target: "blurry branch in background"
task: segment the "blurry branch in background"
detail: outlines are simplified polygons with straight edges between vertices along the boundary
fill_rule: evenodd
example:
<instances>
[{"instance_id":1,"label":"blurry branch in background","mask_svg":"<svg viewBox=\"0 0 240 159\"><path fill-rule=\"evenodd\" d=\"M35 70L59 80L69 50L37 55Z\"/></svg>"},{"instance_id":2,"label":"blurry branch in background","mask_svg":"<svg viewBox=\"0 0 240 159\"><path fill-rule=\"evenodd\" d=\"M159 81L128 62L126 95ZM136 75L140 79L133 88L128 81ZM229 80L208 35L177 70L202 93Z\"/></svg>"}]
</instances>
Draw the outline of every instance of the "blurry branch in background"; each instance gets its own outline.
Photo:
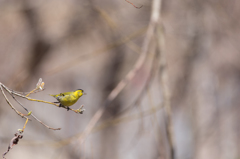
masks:
<instances>
[{"instance_id":1,"label":"blurry branch in background","mask_svg":"<svg viewBox=\"0 0 240 159\"><path fill-rule=\"evenodd\" d=\"M144 33L145 33L146 29L145 27L142 28L131 34L122 38L117 41L103 47L91 53L84 53L79 56L56 67L52 69L45 73L48 75L51 75L56 73L61 72L79 64L80 62L78 61L86 61L86 60L96 56L100 54L120 46L138 37Z\"/></svg>"},{"instance_id":2,"label":"blurry branch in background","mask_svg":"<svg viewBox=\"0 0 240 159\"><path fill-rule=\"evenodd\" d=\"M143 7L143 5L139 6L141 7L136 7L134 4L127 0L124 0L134 6L135 8L139 9Z\"/></svg>"},{"instance_id":3,"label":"blurry branch in background","mask_svg":"<svg viewBox=\"0 0 240 159\"><path fill-rule=\"evenodd\" d=\"M140 47L136 45L136 44L132 42L133 38L136 38L143 34L146 31L147 27L144 27L127 36L122 38L120 38L119 43L121 40L123 44L127 44L125 45L127 46L133 51L140 54L141 49L140 48ZM111 17L106 11L96 6L94 6L94 9L98 12L99 12L100 15L104 21L104 23L108 24L110 28L120 35L123 35L124 33L116 24L114 21L113 17L112 19ZM131 38L132 36L133 35L139 35L137 36L133 36L135 37ZM128 39L130 40L127 40Z\"/></svg>"},{"instance_id":4,"label":"blurry branch in background","mask_svg":"<svg viewBox=\"0 0 240 159\"><path fill-rule=\"evenodd\" d=\"M127 106L126 107L126 108L117 114L115 115L119 116L125 113L131 109L133 107L138 106L143 98L143 97L146 93L145 89L146 90L148 90L154 78L153 77L157 74L158 68L158 58L156 53L153 57L154 60L153 60L150 70L150 72L146 80L145 84L142 89L142 90L138 95L135 101Z\"/></svg>"},{"instance_id":5,"label":"blurry branch in background","mask_svg":"<svg viewBox=\"0 0 240 159\"><path fill-rule=\"evenodd\" d=\"M20 70L16 71L11 79L7 84L9 85L20 78L17 76L24 76L20 83L15 87L20 88L29 80L30 74L35 74L36 70L47 55L50 52L56 48L64 43L65 39L71 35L69 32L68 32L59 39L54 42L50 42L42 36L42 33L40 28L39 30L40 25L39 18L37 12L34 8L32 8L29 1L24 1L22 4L22 12L29 26L32 40L31 53L31 57L28 61L30 69L25 71L24 72ZM123 37L117 41L110 44L92 52L93 53L84 53L77 57L73 58L73 60L68 61L46 72L45 73L45 74L50 75L61 72L75 66L79 64L79 61L85 61L102 53L106 52L110 50L118 47L142 35L146 31L146 27L144 27L127 36ZM129 47L136 52L140 51L132 45ZM104 17L101 13L100 11L100 13L102 17ZM96 10L99 11L95 8Z\"/></svg>"},{"instance_id":6,"label":"blurry branch in background","mask_svg":"<svg viewBox=\"0 0 240 159\"><path fill-rule=\"evenodd\" d=\"M149 48L150 43L152 38L154 34L154 31L158 22L159 18L160 6L161 1L159 0L153 0L152 6L152 10L150 23L148 27L146 37L145 37L141 53L138 59L133 68L126 76L123 80L121 80L118 84L112 91L108 96L105 102L102 107L98 110L92 118L82 134L80 136L78 139L78 144L82 144L86 138L91 132L96 124L103 114L106 107L107 108L110 104L113 100L114 100L127 84L127 83L133 79L134 78L138 71L144 63L146 59Z\"/></svg>"},{"instance_id":7,"label":"blurry branch in background","mask_svg":"<svg viewBox=\"0 0 240 159\"><path fill-rule=\"evenodd\" d=\"M141 128L139 125L139 128L137 132L133 137L131 140L129 145L128 148L125 148L128 150L134 147L134 144L138 142L142 134L143 124L142 126L145 115L145 112L147 111L143 111L141 107L141 102L144 97L145 94L146 96L147 91L145 90L149 90L151 85L152 85L154 78L158 73L159 64L158 55L156 52L156 50L155 48L152 52L151 50L148 56L151 56L147 58L151 58L152 61L150 62L151 64L149 71L149 75L148 75L145 83L141 89L140 93L137 96L134 102L132 103L119 113L115 115L118 116L119 116L124 114L130 110L134 107L138 108L139 113L138 113L141 118ZM151 115L157 113L158 109L159 111L161 107L162 109L162 104L159 104L159 106L153 106L154 108L149 109L149 111L152 110L151 113L152 111ZM161 136L159 135L158 135L159 137ZM155 42L154 45L155 47ZM124 116L123 118L125 118ZM101 123L100 125L102 125Z\"/></svg>"},{"instance_id":8,"label":"blurry branch in background","mask_svg":"<svg viewBox=\"0 0 240 159\"><path fill-rule=\"evenodd\" d=\"M157 34L156 35L158 46L159 57L160 69L159 67L160 75L160 79L161 87L163 94L163 104L165 111L165 121L166 125L167 135L168 140L170 149L170 157L171 159L175 159L175 154L173 136L173 131L171 107L170 99L171 97L169 88L168 83L168 79L167 64L166 60L165 49L164 51L165 45L163 27L160 21L159 23L156 30L157 30Z\"/></svg>"},{"instance_id":9,"label":"blurry branch in background","mask_svg":"<svg viewBox=\"0 0 240 159\"><path fill-rule=\"evenodd\" d=\"M148 102L151 107L151 109L152 109L154 113L152 118L151 119L151 123L153 128L152 131L155 132L153 136L154 136L155 140L154 139L156 146L157 144L157 150L159 154L159 156L163 156L163 158L165 157L166 159L166 155L164 147L162 134L160 125L157 115L157 108L154 104L152 97L152 95L149 87L147 90L148 98L149 102ZM161 107L163 107L162 101L161 103Z\"/></svg>"}]
</instances>

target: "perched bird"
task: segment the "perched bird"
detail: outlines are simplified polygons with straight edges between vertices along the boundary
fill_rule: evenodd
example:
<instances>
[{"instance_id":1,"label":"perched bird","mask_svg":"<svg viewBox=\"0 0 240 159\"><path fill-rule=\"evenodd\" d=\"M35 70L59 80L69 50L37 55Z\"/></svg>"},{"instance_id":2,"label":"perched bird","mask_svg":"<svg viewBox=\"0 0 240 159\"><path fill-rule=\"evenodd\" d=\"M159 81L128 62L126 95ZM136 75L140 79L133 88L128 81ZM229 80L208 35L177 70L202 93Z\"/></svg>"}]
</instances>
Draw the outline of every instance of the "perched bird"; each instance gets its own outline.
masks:
<instances>
[{"instance_id":1,"label":"perched bird","mask_svg":"<svg viewBox=\"0 0 240 159\"><path fill-rule=\"evenodd\" d=\"M86 95L82 89L78 89L75 91L62 93L54 95L50 94L50 96L52 96L58 100L58 102L53 102L56 103L60 103L59 107L61 107L66 106L69 111L69 106L71 106L77 102L79 98L83 95Z\"/></svg>"}]
</instances>

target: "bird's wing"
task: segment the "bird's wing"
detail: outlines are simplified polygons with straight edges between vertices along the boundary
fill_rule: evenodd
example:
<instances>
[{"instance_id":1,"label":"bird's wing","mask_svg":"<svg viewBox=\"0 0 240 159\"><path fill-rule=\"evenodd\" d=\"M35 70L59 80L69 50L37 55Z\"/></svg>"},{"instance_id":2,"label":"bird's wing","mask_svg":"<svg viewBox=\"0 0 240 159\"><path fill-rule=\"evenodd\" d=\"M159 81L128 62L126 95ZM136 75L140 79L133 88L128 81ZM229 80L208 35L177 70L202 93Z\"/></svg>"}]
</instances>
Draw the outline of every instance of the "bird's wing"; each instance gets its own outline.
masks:
<instances>
[{"instance_id":1,"label":"bird's wing","mask_svg":"<svg viewBox=\"0 0 240 159\"><path fill-rule=\"evenodd\" d=\"M69 95L73 93L71 92L66 92L58 94L52 95L54 94L50 94L48 95L52 96L56 98L62 96Z\"/></svg>"},{"instance_id":2,"label":"bird's wing","mask_svg":"<svg viewBox=\"0 0 240 159\"><path fill-rule=\"evenodd\" d=\"M64 95L69 95L73 93L74 92L63 92L65 93L60 93Z\"/></svg>"}]
</instances>

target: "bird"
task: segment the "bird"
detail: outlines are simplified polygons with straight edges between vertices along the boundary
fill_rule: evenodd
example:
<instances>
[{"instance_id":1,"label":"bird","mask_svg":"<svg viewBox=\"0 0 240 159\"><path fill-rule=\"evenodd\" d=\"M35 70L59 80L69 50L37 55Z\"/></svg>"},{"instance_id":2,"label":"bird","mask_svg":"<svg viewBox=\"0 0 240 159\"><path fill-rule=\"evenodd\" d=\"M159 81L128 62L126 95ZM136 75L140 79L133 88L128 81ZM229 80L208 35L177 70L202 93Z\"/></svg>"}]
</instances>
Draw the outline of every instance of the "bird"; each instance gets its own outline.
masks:
<instances>
[{"instance_id":1,"label":"bird","mask_svg":"<svg viewBox=\"0 0 240 159\"><path fill-rule=\"evenodd\" d=\"M85 91L81 89L77 89L77 90L71 92L67 92L54 95L50 94L48 95L52 96L58 100L58 102L53 102L56 103L60 103L59 106L60 107L65 107L63 106L67 107L67 110L69 110L69 106L71 106L77 102L79 98L83 95L85 95L87 94L83 92Z\"/></svg>"}]
</instances>

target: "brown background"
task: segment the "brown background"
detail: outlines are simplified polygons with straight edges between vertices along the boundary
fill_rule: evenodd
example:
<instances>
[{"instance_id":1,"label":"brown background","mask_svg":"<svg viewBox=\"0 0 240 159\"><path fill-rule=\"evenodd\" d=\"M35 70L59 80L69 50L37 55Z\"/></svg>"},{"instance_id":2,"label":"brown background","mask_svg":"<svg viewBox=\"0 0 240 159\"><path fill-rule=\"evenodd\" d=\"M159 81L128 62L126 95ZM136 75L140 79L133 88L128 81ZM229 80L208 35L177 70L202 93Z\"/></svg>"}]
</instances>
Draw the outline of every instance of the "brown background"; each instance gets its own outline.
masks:
<instances>
[{"instance_id":1,"label":"brown background","mask_svg":"<svg viewBox=\"0 0 240 159\"><path fill-rule=\"evenodd\" d=\"M49 130L34 120L28 123L24 133L24 138L7 154L6 158L22 158L26 159L57 158L62 159L66 158L107 159L119 158L130 159L168 158L168 145L164 123L164 112L161 108L163 100L163 90L156 70L152 77L148 80L150 69L153 63L156 41L152 39L147 60L134 77L106 111L94 129L83 144L79 145L76 139L81 132L85 129L93 115L102 105L107 96L132 68L140 54L150 19L152 0L131 0L137 6L144 6L140 9L136 9L130 4L123 0L53 0L49 1L43 0L32 1L28 0L0 0L0 82L17 91L29 91L34 88L40 76L45 83L45 91L30 96L34 98L50 101L56 101L47 94L54 94L82 88L87 93L71 108L76 109L83 103L86 110L82 115L46 104L18 99L41 120L54 128L61 127L60 131ZM240 15L240 1L234 0L162 0L160 23L164 26L165 41L164 45L167 63L168 82L171 94L172 116L175 150L177 159L235 159L240 158L239 116L240 92L240 55L239 51L240 31L239 19ZM0 154L4 153L14 133L24 125L25 120L20 118L8 105L2 95L0 95ZM26 113L19 105L8 96L13 105L20 111ZM143 92L140 102L133 106L140 92Z\"/></svg>"}]
</instances>

